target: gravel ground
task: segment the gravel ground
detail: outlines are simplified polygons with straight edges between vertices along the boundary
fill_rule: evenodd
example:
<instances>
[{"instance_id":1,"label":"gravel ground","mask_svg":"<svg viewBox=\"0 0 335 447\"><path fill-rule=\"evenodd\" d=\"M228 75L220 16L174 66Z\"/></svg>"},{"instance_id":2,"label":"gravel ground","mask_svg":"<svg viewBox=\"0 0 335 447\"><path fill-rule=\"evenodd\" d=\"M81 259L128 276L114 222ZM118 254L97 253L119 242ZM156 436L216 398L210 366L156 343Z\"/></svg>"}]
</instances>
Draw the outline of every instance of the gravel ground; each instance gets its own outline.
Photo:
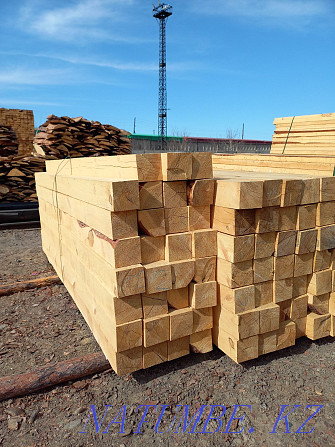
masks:
<instances>
[{"instance_id":1,"label":"gravel ground","mask_svg":"<svg viewBox=\"0 0 335 447\"><path fill-rule=\"evenodd\" d=\"M335 382L334 378L335 346L333 338L313 342L303 337L291 348L264 356L239 366L217 349L206 355L192 355L124 377L117 377L111 370L25 397L0 402L0 446L13 447L127 446L150 445L212 446L216 445L247 446L335 446ZM0 298L0 376L29 371L34 367L94 352L99 352L99 348L75 305L63 286L57 285ZM55 274L41 251L40 230L10 230L0 232L0 284ZM285 404L283 416L297 406L289 416L276 422L281 410ZM190 425L184 427L183 418L188 409L188 422L197 413ZM304 421L319 409L318 413L299 430ZM146 407L148 412L140 426Z\"/></svg>"}]
</instances>

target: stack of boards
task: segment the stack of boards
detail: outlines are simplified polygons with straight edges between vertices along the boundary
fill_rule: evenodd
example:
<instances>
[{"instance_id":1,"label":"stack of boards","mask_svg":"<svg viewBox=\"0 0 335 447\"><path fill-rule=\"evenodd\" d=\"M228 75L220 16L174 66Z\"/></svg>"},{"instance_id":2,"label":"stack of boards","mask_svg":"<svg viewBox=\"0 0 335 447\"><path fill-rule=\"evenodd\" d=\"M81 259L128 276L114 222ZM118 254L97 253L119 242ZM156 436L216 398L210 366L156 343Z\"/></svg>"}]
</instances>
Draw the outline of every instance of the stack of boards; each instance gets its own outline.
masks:
<instances>
[{"instance_id":1,"label":"stack of boards","mask_svg":"<svg viewBox=\"0 0 335 447\"><path fill-rule=\"evenodd\" d=\"M324 114L277 118L273 122L276 127L273 136L271 150L271 154L276 154L315 155L335 156L335 113Z\"/></svg>"},{"instance_id":2,"label":"stack of boards","mask_svg":"<svg viewBox=\"0 0 335 447\"><path fill-rule=\"evenodd\" d=\"M216 259L216 231L210 228L210 211L214 196L214 185L211 153L159 153L76 159L46 162L46 173L36 174L36 181L42 232L43 249L89 325L95 337L116 373L121 375L190 354L190 350L203 353L212 350L213 307L217 304L217 284L215 279Z\"/></svg>"},{"instance_id":3,"label":"stack of boards","mask_svg":"<svg viewBox=\"0 0 335 447\"><path fill-rule=\"evenodd\" d=\"M294 345L296 339L305 335L312 340L335 335L334 321L335 315L335 210L335 177L306 177L294 175L285 175L224 171L213 171L217 179L215 201L212 212L212 227L218 231L217 237L218 253L217 264L218 304L214 312L213 340L216 345L238 363Z\"/></svg>"},{"instance_id":4,"label":"stack of boards","mask_svg":"<svg viewBox=\"0 0 335 447\"><path fill-rule=\"evenodd\" d=\"M17 154L18 150L18 142L16 134L13 129L13 128L9 126L5 126L0 124L0 157L5 157L11 155Z\"/></svg>"},{"instance_id":5,"label":"stack of boards","mask_svg":"<svg viewBox=\"0 0 335 447\"><path fill-rule=\"evenodd\" d=\"M4 108L0 108L0 126L5 126L9 127L13 130L16 135L18 142L18 151L15 155L28 155L32 154L34 137L35 133L34 128L34 116L32 110L8 109ZM1 148L0 151L0 156L2 156L1 153ZM1 147L1 140L0 145Z\"/></svg>"},{"instance_id":6,"label":"stack of boards","mask_svg":"<svg viewBox=\"0 0 335 447\"><path fill-rule=\"evenodd\" d=\"M183 356L191 351L204 353L212 350L212 341L236 362L240 363L295 344L296 338L305 335L314 340L334 334L335 299L333 294L335 262L335 178L222 171L213 171L211 153L164 153L47 161L47 172L36 174L37 191L40 204L43 249L78 306L114 370L121 375Z\"/></svg>"}]
</instances>

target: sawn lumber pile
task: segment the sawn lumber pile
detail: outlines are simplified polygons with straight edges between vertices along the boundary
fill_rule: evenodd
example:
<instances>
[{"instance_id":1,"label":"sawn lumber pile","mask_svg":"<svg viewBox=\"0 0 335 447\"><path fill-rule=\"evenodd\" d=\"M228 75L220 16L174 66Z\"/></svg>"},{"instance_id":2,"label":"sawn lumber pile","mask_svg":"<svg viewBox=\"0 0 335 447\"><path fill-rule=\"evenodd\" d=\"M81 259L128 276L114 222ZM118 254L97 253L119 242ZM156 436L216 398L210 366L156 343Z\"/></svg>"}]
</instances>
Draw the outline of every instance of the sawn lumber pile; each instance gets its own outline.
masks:
<instances>
[{"instance_id":1,"label":"sawn lumber pile","mask_svg":"<svg viewBox=\"0 0 335 447\"><path fill-rule=\"evenodd\" d=\"M17 137L13 129L9 126L5 126L0 124L0 157L4 157L17 154L18 148L18 142Z\"/></svg>"},{"instance_id":2,"label":"sawn lumber pile","mask_svg":"<svg viewBox=\"0 0 335 447\"><path fill-rule=\"evenodd\" d=\"M212 341L236 362L242 362L293 345L298 337L305 335L314 340L334 334L335 300L333 274L335 242L335 177L321 178L310 176L260 174L215 170L216 181L212 179L211 155L204 153L167 153L163 154L143 154L98 158L86 158L46 162L47 172L36 175L41 221L43 249L78 306L114 370L121 375L186 355L189 351L206 352L212 349Z\"/></svg>"},{"instance_id":3,"label":"sawn lumber pile","mask_svg":"<svg viewBox=\"0 0 335 447\"><path fill-rule=\"evenodd\" d=\"M192 350L199 352L209 352L212 348L213 308L216 304L217 286L215 279L216 257L216 231L210 229L210 206L213 202L214 188L211 154L204 153L190 154L168 153L164 154L147 154L51 161L46 162L47 173L36 174L36 179L41 221L43 249L86 320L101 347L117 374L124 374L186 355Z\"/></svg>"},{"instance_id":4,"label":"sawn lumber pile","mask_svg":"<svg viewBox=\"0 0 335 447\"><path fill-rule=\"evenodd\" d=\"M217 179L215 202L212 212L212 227L218 231L217 237L218 253L217 263L218 305L214 312L213 340L216 345L237 362L241 362L294 345L296 339L304 335L313 340L334 335L335 292L335 177L318 178L310 176L284 175L222 171L214 171Z\"/></svg>"},{"instance_id":5,"label":"sawn lumber pile","mask_svg":"<svg viewBox=\"0 0 335 447\"><path fill-rule=\"evenodd\" d=\"M288 155L292 154L299 155L322 155L335 156L335 113L324 114L277 118L273 122L276 127L273 136L271 150L271 154L280 154L284 153Z\"/></svg>"},{"instance_id":6,"label":"sawn lumber pile","mask_svg":"<svg viewBox=\"0 0 335 447\"><path fill-rule=\"evenodd\" d=\"M109 125L104 125L96 121L90 121L81 117L75 118L70 118L65 116L59 117L53 115L49 115L46 122L40 126L39 131L35 139L35 149L42 155L51 155L57 158L74 157L104 156L130 153L130 141L127 137L128 133L113 126Z\"/></svg>"},{"instance_id":7,"label":"sawn lumber pile","mask_svg":"<svg viewBox=\"0 0 335 447\"><path fill-rule=\"evenodd\" d=\"M0 108L0 126L6 126L11 128L16 135L18 143L17 151L12 155L29 155L33 152L34 130L34 116L32 110L8 109L4 108ZM1 140L0 143L0 156L7 155L1 153Z\"/></svg>"}]
</instances>

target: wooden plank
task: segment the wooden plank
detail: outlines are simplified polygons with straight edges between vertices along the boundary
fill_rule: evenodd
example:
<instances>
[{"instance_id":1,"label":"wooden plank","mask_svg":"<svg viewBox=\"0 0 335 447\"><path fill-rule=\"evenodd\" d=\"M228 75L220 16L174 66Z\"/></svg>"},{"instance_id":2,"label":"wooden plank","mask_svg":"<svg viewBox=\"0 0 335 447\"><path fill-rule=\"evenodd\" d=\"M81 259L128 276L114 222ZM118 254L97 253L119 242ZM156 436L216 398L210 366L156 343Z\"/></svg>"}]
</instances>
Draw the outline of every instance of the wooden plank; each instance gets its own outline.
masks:
<instances>
[{"instance_id":1,"label":"wooden plank","mask_svg":"<svg viewBox=\"0 0 335 447\"><path fill-rule=\"evenodd\" d=\"M212 206L212 228L217 230L221 232L233 235L242 235L255 233L255 210L238 210L216 206Z\"/></svg>"},{"instance_id":2,"label":"wooden plank","mask_svg":"<svg viewBox=\"0 0 335 447\"><path fill-rule=\"evenodd\" d=\"M313 274L308 276L308 288L307 290L309 294L316 295L321 295L332 291L332 271L333 270L329 269L325 270L313 273Z\"/></svg>"},{"instance_id":3,"label":"wooden plank","mask_svg":"<svg viewBox=\"0 0 335 447\"><path fill-rule=\"evenodd\" d=\"M217 232L217 256L230 262L233 263L245 261L253 259L254 255L255 245L255 238L254 234L242 236L233 236L225 233Z\"/></svg>"},{"instance_id":4,"label":"wooden plank","mask_svg":"<svg viewBox=\"0 0 335 447\"><path fill-rule=\"evenodd\" d=\"M297 207L295 206L289 206L291 207L286 207L280 208L279 215L279 227L280 231L294 230L296 229L297 215Z\"/></svg>"},{"instance_id":5,"label":"wooden plank","mask_svg":"<svg viewBox=\"0 0 335 447\"><path fill-rule=\"evenodd\" d=\"M281 231L276 234L275 247L274 255L278 257L289 255L295 253L296 240L297 234L295 230L289 230L287 231Z\"/></svg>"},{"instance_id":6,"label":"wooden plank","mask_svg":"<svg viewBox=\"0 0 335 447\"><path fill-rule=\"evenodd\" d=\"M191 154L192 158L192 166L191 179L209 179L213 178L212 155L212 153L208 152L194 152Z\"/></svg>"},{"instance_id":7,"label":"wooden plank","mask_svg":"<svg viewBox=\"0 0 335 447\"><path fill-rule=\"evenodd\" d=\"M205 282L212 281L216 279L216 256L214 257L199 258L194 260L194 274L193 281L199 283Z\"/></svg>"},{"instance_id":8,"label":"wooden plank","mask_svg":"<svg viewBox=\"0 0 335 447\"><path fill-rule=\"evenodd\" d=\"M329 298L329 312L330 314L335 315L335 294L332 292L331 291Z\"/></svg>"},{"instance_id":9,"label":"wooden plank","mask_svg":"<svg viewBox=\"0 0 335 447\"><path fill-rule=\"evenodd\" d=\"M140 238L141 256L143 264L148 264L154 262L160 261L165 259L165 236L159 236L155 237L147 236L141 236Z\"/></svg>"},{"instance_id":10,"label":"wooden plank","mask_svg":"<svg viewBox=\"0 0 335 447\"><path fill-rule=\"evenodd\" d=\"M320 181L320 202L334 201L335 193L335 177L327 177L325 178L321 178Z\"/></svg>"},{"instance_id":11,"label":"wooden plank","mask_svg":"<svg viewBox=\"0 0 335 447\"><path fill-rule=\"evenodd\" d=\"M63 211L57 209L47 202L41 199L39 205L40 213L45 221L51 220L54 228L59 232L66 232L70 234L75 234L77 238L83 242L88 247L92 248L97 254L103 258L115 268L124 267L141 263L141 259L140 240L138 236L130 238L120 239L114 241L92 228L80 222Z\"/></svg>"},{"instance_id":12,"label":"wooden plank","mask_svg":"<svg viewBox=\"0 0 335 447\"><path fill-rule=\"evenodd\" d=\"M324 250L322 251L317 251L314 253L313 264L313 271L315 272L328 269L331 267L332 261L332 254L330 250Z\"/></svg>"},{"instance_id":13,"label":"wooden plank","mask_svg":"<svg viewBox=\"0 0 335 447\"><path fill-rule=\"evenodd\" d=\"M185 205L184 207L172 208L165 208L164 210L166 230L166 234L180 233L188 231L188 209Z\"/></svg>"},{"instance_id":14,"label":"wooden plank","mask_svg":"<svg viewBox=\"0 0 335 447\"><path fill-rule=\"evenodd\" d=\"M170 319L169 315L160 315L143 320L143 343L145 348L150 347L164 342L169 340L169 323Z\"/></svg>"},{"instance_id":15,"label":"wooden plank","mask_svg":"<svg viewBox=\"0 0 335 447\"><path fill-rule=\"evenodd\" d=\"M143 347L143 368L145 369L164 362L168 361L168 342L164 342L156 345L151 346L147 348Z\"/></svg>"},{"instance_id":16,"label":"wooden plank","mask_svg":"<svg viewBox=\"0 0 335 447\"><path fill-rule=\"evenodd\" d=\"M242 340L238 340L223 330L218 331L213 331L213 340L215 345L233 360L237 363L242 363L249 360L254 359L258 357L258 336L256 335Z\"/></svg>"},{"instance_id":17,"label":"wooden plank","mask_svg":"<svg viewBox=\"0 0 335 447\"><path fill-rule=\"evenodd\" d=\"M198 283L190 283L189 288L189 302L191 307L195 309L201 309L216 306L217 302L217 284L215 280L210 282Z\"/></svg>"},{"instance_id":18,"label":"wooden plank","mask_svg":"<svg viewBox=\"0 0 335 447\"><path fill-rule=\"evenodd\" d=\"M270 256L273 256L275 250L276 232L272 232L268 233L261 233L255 234L255 240L254 259L266 258Z\"/></svg>"},{"instance_id":19,"label":"wooden plank","mask_svg":"<svg viewBox=\"0 0 335 447\"><path fill-rule=\"evenodd\" d=\"M172 284L172 289L180 289L188 286L193 279L195 274L195 264L194 260L184 260L180 261L175 261L170 263L171 268Z\"/></svg>"},{"instance_id":20,"label":"wooden plank","mask_svg":"<svg viewBox=\"0 0 335 447\"><path fill-rule=\"evenodd\" d=\"M275 281L293 277L294 275L294 254L278 257L274 257L274 266L273 268L274 272L274 276L273 276Z\"/></svg>"},{"instance_id":21,"label":"wooden plank","mask_svg":"<svg viewBox=\"0 0 335 447\"><path fill-rule=\"evenodd\" d=\"M292 321L284 321L280 323L280 326L277 332L277 350L283 349L291 346L295 345L296 333L296 326L294 322Z\"/></svg>"},{"instance_id":22,"label":"wooden plank","mask_svg":"<svg viewBox=\"0 0 335 447\"><path fill-rule=\"evenodd\" d=\"M277 334L276 330L271 332L266 333L262 334L259 334L258 339L258 356L263 355L276 351L277 347Z\"/></svg>"},{"instance_id":23,"label":"wooden plank","mask_svg":"<svg viewBox=\"0 0 335 447\"><path fill-rule=\"evenodd\" d=\"M258 307L267 304L271 303L273 300L273 281L267 281L267 282L255 284L254 286L255 288L255 307Z\"/></svg>"},{"instance_id":24,"label":"wooden plank","mask_svg":"<svg viewBox=\"0 0 335 447\"><path fill-rule=\"evenodd\" d=\"M143 210L139 210L137 216L138 222L138 226L141 234L150 236L155 237L160 236L164 236L166 233L165 216L164 212L164 208L156 208L158 209Z\"/></svg>"},{"instance_id":25,"label":"wooden plank","mask_svg":"<svg viewBox=\"0 0 335 447\"><path fill-rule=\"evenodd\" d=\"M297 239L295 253L298 254L303 254L310 253L314 252L316 248L317 238L317 230L315 229L309 229L307 230L298 231L297 234Z\"/></svg>"},{"instance_id":26,"label":"wooden plank","mask_svg":"<svg viewBox=\"0 0 335 447\"><path fill-rule=\"evenodd\" d=\"M217 230L211 230L204 229L206 230L197 230L192 233L192 256L195 258L202 258L216 256L217 254Z\"/></svg>"},{"instance_id":27,"label":"wooden plank","mask_svg":"<svg viewBox=\"0 0 335 447\"><path fill-rule=\"evenodd\" d=\"M277 303L288 300L288 299L292 299L293 295L293 278L287 278L285 279L273 281L273 303Z\"/></svg>"},{"instance_id":28,"label":"wooden plank","mask_svg":"<svg viewBox=\"0 0 335 447\"><path fill-rule=\"evenodd\" d=\"M310 311L320 315L324 315L325 314L330 313L329 305L330 303L330 293L326 293L322 295L316 295L308 294L307 298L308 302L308 308ZM306 313L307 315L307 310Z\"/></svg>"},{"instance_id":29,"label":"wooden plank","mask_svg":"<svg viewBox=\"0 0 335 447\"><path fill-rule=\"evenodd\" d=\"M87 176L103 178L115 178L127 180L137 180L140 182L145 182L162 180L162 171L161 154L154 154L135 154L116 156L92 157L84 157L59 160L46 160L46 169L48 173L55 174L82 176Z\"/></svg>"},{"instance_id":30,"label":"wooden plank","mask_svg":"<svg viewBox=\"0 0 335 447\"><path fill-rule=\"evenodd\" d=\"M293 287L292 298L298 297L299 296L304 295L307 293L308 279L308 275L302 275L304 276L294 277L293 280Z\"/></svg>"},{"instance_id":31,"label":"wooden plank","mask_svg":"<svg viewBox=\"0 0 335 447\"><path fill-rule=\"evenodd\" d=\"M317 233L317 238L316 249L319 251L327 250L335 248L335 224L331 225L319 227L318 226Z\"/></svg>"},{"instance_id":32,"label":"wooden plank","mask_svg":"<svg viewBox=\"0 0 335 447\"><path fill-rule=\"evenodd\" d=\"M302 295L302 296L292 299L290 309L289 318L294 321L304 318L307 316L308 304L308 295Z\"/></svg>"},{"instance_id":33,"label":"wooden plank","mask_svg":"<svg viewBox=\"0 0 335 447\"><path fill-rule=\"evenodd\" d=\"M282 207L287 207L296 205L300 205L302 202L303 193L305 188L306 181L301 179L297 179L291 180L284 179L283 184L281 204Z\"/></svg>"},{"instance_id":34,"label":"wooden plank","mask_svg":"<svg viewBox=\"0 0 335 447\"><path fill-rule=\"evenodd\" d=\"M188 205L193 206L201 206L212 205L214 202L214 195L215 179L198 179L200 180L189 181L187 187L187 191Z\"/></svg>"},{"instance_id":35,"label":"wooden plank","mask_svg":"<svg viewBox=\"0 0 335 447\"><path fill-rule=\"evenodd\" d=\"M255 284L273 280L274 274L274 257L271 256L266 258L255 259L253 262L254 278L254 282Z\"/></svg>"},{"instance_id":36,"label":"wooden plank","mask_svg":"<svg viewBox=\"0 0 335 447\"><path fill-rule=\"evenodd\" d=\"M35 179L37 184L44 188L54 191L54 196L59 193L75 198L83 202L114 212L133 210L138 209L140 204L138 182L134 180L123 180L103 179L87 177L83 177L60 175L55 175L44 173L35 173Z\"/></svg>"},{"instance_id":37,"label":"wooden plank","mask_svg":"<svg viewBox=\"0 0 335 447\"><path fill-rule=\"evenodd\" d=\"M331 325L330 336L335 337L335 315L331 315Z\"/></svg>"},{"instance_id":38,"label":"wooden plank","mask_svg":"<svg viewBox=\"0 0 335 447\"><path fill-rule=\"evenodd\" d=\"M213 327L213 309L211 308L204 308L202 309L193 309L193 328L192 333L195 333L210 329Z\"/></svg>"},{"instance_id":39,"label":"wooden plank","mask_svg":"<svg viewBox=\"0 0 335 447\"><path fill-rule=\"evenodd\" d=\"M271 180L264 180L263 183L263 200L262 207L280 206L281 202L282 189L283 185L283 180L281 179L275 179Z\"/></svg>"},{"instance_id":40,"label":"wooden plank","mask_svg":"<svg viewBox=\"0 0 335 447\"><path fill-rule=\"evenodd\" d=\"M214 200L214 204L218 206L236 209L247 209L262 208L263 204L263 181L237 181L230 179L217 179L216 183Z\"/></svg>"},{"instance_id":41,"label":"wooden plank","mask_svg":"<svg viewBox=\"0 0 335 447\"><path fill-rule=\"evenodd\" d=\"M135 321L124 323L116 326L114 340L109 338L110 343L112 343L115 347L115 351L118 352L126 351L130 349L142 346L142 319L140 319Z\"/></svg>"},{"instance_id":42,"label":"wooden plank","mask_svg":"<svg viewBox=\"0 0 335 447\"><path fill-rule=\"evenodd\" d=\"M309 204L311 205L306 205L298 206L297 209L297 230L302 230L314 228L316 225L316 220L317 204Z\"/></svg>"},{"instance_id":43,"label":"wooden plank","mask_svg":"<svg viewBox=\"0 0 335 447\"><path fill-rule=\"evenodd\" d=\"M151 294L144 293L141 296L143 311L143 315L144 319L148 319L154 317L163 315L168 314L168 310L167 293L166 291L157 293Z\"/></svg>"},{"instance_id":44,"label":"wooden plank","mask_svg":"<svg viewBox=\"0 0 335 447\"><path fill-rule=\"evenodd\" d=\"M136 210L118 212L116 213L85 203L77 199L58 193L56 198L51 190L37 186L37 193L39 198L47 202L103 234L113 240L136 236L138 235L137 224L137 214Z\"/></svg>"},{"instance_id":45,"label":"wooden plank","mask_svg":"<svg viewBox=\"0 0 335 447\"><path fill-rule=\"evenodd\" d=\"M237 314L235 314L227 310L228 309L221 308L217 314L216 309L214 316L215 324L222 328L237 340L248 338L248 337L259 334L260 326L260 313L258 309L254 309Z\"/></svg>"},{"instance_id":46,"label":"wooden plank","mask_svg":"<svg viewBox=\"0 0 335 447\"><path fill-rule=\"evenodd\" d=\"M168 341L168 361L171 361L184 356L188 355L190 352L190 338L191 337L187 336L176 340L170 341Z\"/></svg>"},{"instance_id":47,"label":"wooden plank","mask_svg":"<svg viewBox=\"0 0 335 447\"><path fill-rule=\"evenodd\" d=\"M253 264L252 260L235 263L231 263L221 258L217 258L217 280L219 283L231 288L234 288L246 286L252 284L254 279L253 276Z\"/></svg>"},{"instance_id":48,"label":"wooden plank","mask_svg":"<svg viewBox=\"0 0 335 447\"><path fill-rule=\"evenodd\" d=\"M189 231L194 231L204 229L210 229L211 225L210 208L211 207L207 205L205 206L198 206L196 207L192 206L188 206Z\"/></svg>"},{"instance_id":49,"label":"wooden plank","mask_svg":"<svg viewBox=\"0 0 335 447\"><path fill-rule=\"evenodd\" d=\"M213 347L212 338L212 332L210 329L204 331L195 333L190 335L190 348L193 353L199 353L203 354L212 351Z\"/></svg>"},{"instance_id":50,"label":"wooden plank","mask_svg":"<svg viewBox=\"0 0 335 447\"><path fill-rule=\"evenodd\" d=\"M296 339L300 338L306 335L306 327L307 317L303 317L305 318L301 318L294 321L296 325Z\"/></svg>"},{"instance_id":51,"label":"wooden plank","mask_svg":"<svg viewBox=\"0 0 335 447\"><path fill-rule=\"evenodd\" d=\"M139 192L139 198L140 204L138 208L142 210L146 209L150 209L163 208L163 202L162 181L155 181L153 182L142 182L138 184Z\"/></svg>"},{"instance_id":52,"label":"wooden plank","mask_svg":"<svg viewBox=\"0 0 335 447\"><path fill-rule=\"evenodd\" d=\"M313 271L313 263L314 253L308 253L300 255L295 255L294 268L294 277L298 277L311 274Z\"/></svg>"},{"instance_id":53,"label":"wooden plank","mask_svg":"<svg viewBox=\"0 0 335 447\"><path fill-rule=\"evenodd\" d=\"M331 325L331 315L329 314L323 315L319 315L315 313L310 313L307 315L306 326L306 336L312 340L315 340L326 337L330 335Z\"/></svg>"},{"instance_id":54,"label":"wooden plank","mask_svg":"<svg viewBox=\"0 0 335 447\"><path fill-rule=\"evenodd\" d=\"M186 181L170 181L168 182L163 182L163 196L164 208L176 208L187 207Z\"/></svg>"},{"instance_id":55,"label":"wooden plank","mask_svg":"<svg viewBox=\"0 0 335 447\"><path fill-rule=\"evenodd\" d=\"M279 230L279 225L280 207L267 207L255 210L255 229L256 233L265 233L277 231Z\"/></svg>"},{"instance_id":56,"label":"wooden plank","mask_svg":"<svg viewBox=\"0 0 335 447\"><path fill-rule=\"evenodd\" d=\"M218 292L218 302L221 307L226 309L235 314L244 312L250 310L255 309L256 305L256 290L254 285L251 285L239 288L233 289L220 284L219 283L217 288ZM272 300L272 295L269 301L270 303Z\"/></svg>"},{"instance_id":57,"label":"wooden plank","mask_svg":"<svg viewBox=\"0 0 335 447\"><path fill-rule=\"evenodd\" d=\"M186 336L192 334L193 330L193 312L191 308L187 308L185 309L181 309L173 310L169 312L170 324L170 341L179 339Z\"/></svg>"},{"instance_id":58,"label":"wooden plank","mask_svg":"<svg viewBox=\"0 0 335 447\"><path fill-rule=\"evenodd\" d=\"M273 303L269 303L259 307L256 309L259 313L259 334L262 334L270 332L275 331L279 329L280 319L280 308L277 304Z\"/></svg>"},{"instance_id":59,"label":"wooden plank","mask_svg":"<svg viewBox=\"0 0 335 447\"><path fill-rule=\"evenodd\" d=\"M316 222L316 226L323 226L335 224L335 201L331 201L327 202L321 202L317 204Z\"/></svg>"},{"instance_id":60,"label":"wooden plank","mask_svg":"<svg viewBox=\"0 0 335 447\"><path fill-rule=\"evenodd\" d=\"M192 258L192 235L189 231L188 233L170 234L169 233L166 237L165 253L166 255L165 257L167 261L171 262L183 260L187 260Z\"/></svg>"},{"instance_id":61,"label":"wooden plank","mask_svg":"<svg viewBox=\"0 0 335 447\"><path fill-rule=\"evenodd\" d=\"M189 306L189 290L188 286L182 288L174 289L167 291L167 298L169 306L170 306L175 309L179 309L188 308Z\"/></svg>"},{"instance_id":62,"label":"wooden plank","mask_svg":"<svg viewBox=\"0 0 335 447\"><path fill-rule=\"evenodd\" d=\"M161 153L161 160L162 166L163 180L166 181L187 180L192 178L192 155L189 153L172 153L169 152L165 153Z\"/></svg>"},{"instance_id":63,"label":"wooden plank","mask_svg":"<svg viewBox=\"0 0 335 447\"><path fill-rule=\"evenodd\" d=\"M159 261L143 265L145 277L145 289L146 293L151 294L163 292L172 289L172 285L171 266L165 261Z\"/></svg>"}]
</instances>

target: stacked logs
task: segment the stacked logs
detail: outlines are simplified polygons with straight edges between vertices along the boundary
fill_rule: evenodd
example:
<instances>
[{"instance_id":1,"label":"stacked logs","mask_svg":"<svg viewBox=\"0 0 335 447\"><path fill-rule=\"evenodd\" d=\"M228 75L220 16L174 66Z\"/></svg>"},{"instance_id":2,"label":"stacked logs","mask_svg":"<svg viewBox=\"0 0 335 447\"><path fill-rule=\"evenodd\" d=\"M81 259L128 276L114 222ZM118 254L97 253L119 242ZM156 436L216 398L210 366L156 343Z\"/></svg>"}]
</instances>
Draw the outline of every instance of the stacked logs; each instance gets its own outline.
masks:
<instances>
[{"instance_id":1,"label":"stacked logs","mask_svg":"<svg viewBox=\"0 0 335 447\"><path fill-rule=\"evenodd\" d=\"M79 157L117 155L128 154L131 152L130 147L130 141L127 137L129 133L110 125L104 125L97 121L90 121L81 117L75 118L70 118L66 116L58 117L54 115L48 115L46 123L39 127L39 132L35 138L35 142L39 148L37 149L41 155L45 154L55 156L56 158Z\"/></svg>"},{"instance_id":2,"label":"stacked logs","mask_svg":"<svg viewBox=\"0 0 335 447\"><path fill-rule=\"evenodd\" d=\"M0 155L1 157L5 157L16 154L18 151L18 142L16 134L12 127L8 126L0 125Z\"/></svg>"}]
</instances>

